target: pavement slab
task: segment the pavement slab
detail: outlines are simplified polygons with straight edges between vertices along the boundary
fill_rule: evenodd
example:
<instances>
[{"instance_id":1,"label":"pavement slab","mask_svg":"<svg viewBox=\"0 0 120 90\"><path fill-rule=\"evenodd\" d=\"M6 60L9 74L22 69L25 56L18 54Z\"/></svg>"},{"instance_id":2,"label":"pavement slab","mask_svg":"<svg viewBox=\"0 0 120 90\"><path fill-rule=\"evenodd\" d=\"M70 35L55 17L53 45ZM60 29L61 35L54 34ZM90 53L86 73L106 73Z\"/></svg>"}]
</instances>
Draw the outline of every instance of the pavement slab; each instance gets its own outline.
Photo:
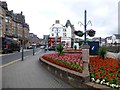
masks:
<instances>
[{"instance_id":1,"label":"pavement slab","mask_svg":"<svg viewBox=\"0 0 120 90\"><path fill-rule=\"evenodd\" d=\"M34 55L36 56L31 56L27 57L24 61L19 61L15 63L10 65L3 68L2 69L2 87L5 88L74 88L56 77L45 69L45 68L41 66L41 64L39 60L39 57L45 53L40 53L38 54Z\"/></svg>"}]
</instances>

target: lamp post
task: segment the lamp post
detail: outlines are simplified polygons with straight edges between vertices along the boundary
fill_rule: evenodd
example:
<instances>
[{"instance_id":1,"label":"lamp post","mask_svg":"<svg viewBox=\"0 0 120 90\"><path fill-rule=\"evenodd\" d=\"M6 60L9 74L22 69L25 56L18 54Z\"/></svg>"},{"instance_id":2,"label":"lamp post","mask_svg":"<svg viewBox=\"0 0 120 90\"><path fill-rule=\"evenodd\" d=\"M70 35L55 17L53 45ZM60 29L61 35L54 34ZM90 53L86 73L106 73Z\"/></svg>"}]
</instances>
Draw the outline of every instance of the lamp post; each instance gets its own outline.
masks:
<instances>
[{"instance_id":1,"label":"lamp post","mask_svg":"<svg viewBox=\"0 0 120 90\"><path fill-rule=\"evenodd\" d=\"M85 9L85 15L84 20L85 18L84 23L84 27L85 35L84 40L85 38L85 43L83 44L87 44L86 41L86 26L87 28L86 21L86 13L87 13Z\"/></svg>"},{"instance_id":2,"label":"lamp post","mask_svg":"<svg viewBox=\"0 0 120 90\"><path fill-rule=\"evenodd\" d=\"M87 45L87 41L86 38L87 34L87 30L86 29L88 24L91 24L92 27L92 24L90 20L89 20L87 24L87 11L85 9L84 16L84 25L83 23L79 21L78 24L80 23L80 27L82 24L84 27L84 34L83 32L84 38L84 45ZM91 28L91 30L92 30L92 29Z\"/></svg>"}]
</instances>

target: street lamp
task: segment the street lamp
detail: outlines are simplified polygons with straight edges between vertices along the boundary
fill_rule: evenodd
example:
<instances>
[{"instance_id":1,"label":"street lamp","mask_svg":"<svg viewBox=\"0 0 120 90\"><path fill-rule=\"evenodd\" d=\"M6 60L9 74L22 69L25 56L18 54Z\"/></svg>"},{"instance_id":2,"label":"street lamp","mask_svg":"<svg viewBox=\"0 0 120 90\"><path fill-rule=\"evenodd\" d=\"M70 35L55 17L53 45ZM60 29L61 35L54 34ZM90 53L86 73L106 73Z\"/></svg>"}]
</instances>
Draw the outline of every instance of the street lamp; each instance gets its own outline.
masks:
<instances>
[{"instance_id":1,"label":"street lamp","mask_svg":"<svg viewBox=\"0 0 120 90\"><path fill-rule=\"evenodd\" d=\"M85 16L84 19L84 25L83 23L79 21L78 24L80 23L80 27L82 24L84 27L84 33L81 31L77 31L73 32L76 33L74 34L80 37L82 37L84 34L84 45L87 45L87 41L86 38L87 34L91 37L93 37L95 35L95 31L91 29L90 30L86 30L87 25L90 24L91 24L92 27L92 24L90 20L89 19L88 23L86 23L87 21L87 11L85 9L84 16Z\"/></svg>"}]
</instances>

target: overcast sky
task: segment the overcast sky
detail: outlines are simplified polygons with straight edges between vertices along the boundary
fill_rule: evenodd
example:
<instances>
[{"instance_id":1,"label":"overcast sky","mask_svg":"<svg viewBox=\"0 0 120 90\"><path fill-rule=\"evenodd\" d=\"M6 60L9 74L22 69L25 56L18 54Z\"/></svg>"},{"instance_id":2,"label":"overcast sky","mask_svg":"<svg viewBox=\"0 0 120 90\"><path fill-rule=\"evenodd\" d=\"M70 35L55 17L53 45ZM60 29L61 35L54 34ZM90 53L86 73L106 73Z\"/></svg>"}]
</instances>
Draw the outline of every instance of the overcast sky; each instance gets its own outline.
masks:
<instances>
[{"instance_id":1,"label":"overcast sky","mask_svg":"<svg viewBox=\"0 0 120 90\"><path fill-rule=\"evenodd\" d=\"M60 23L64 25L65 25L66 21L69 19L73 25L74 25L76 30L83 30L83 26L79 27L81 26L77 23L80 21L83 23L84 23L84 11L86 8L87 12L87 21L91 20L92 24L92 26L89 24L88 23L87 29L93 29L97 32L96 33L95 37L105 37L118 33L118 1L120 0L6 0L6 1L8 5L8 9L14 11L14 13L20 13L22 10L24 15L25 15L26 23L28 23L30 27L30 32L36 34L39 38L43 38L43 35L48 35L50 31L50 27L55 23L55 20L60 20Z\"/></svg>"}]
</instances>

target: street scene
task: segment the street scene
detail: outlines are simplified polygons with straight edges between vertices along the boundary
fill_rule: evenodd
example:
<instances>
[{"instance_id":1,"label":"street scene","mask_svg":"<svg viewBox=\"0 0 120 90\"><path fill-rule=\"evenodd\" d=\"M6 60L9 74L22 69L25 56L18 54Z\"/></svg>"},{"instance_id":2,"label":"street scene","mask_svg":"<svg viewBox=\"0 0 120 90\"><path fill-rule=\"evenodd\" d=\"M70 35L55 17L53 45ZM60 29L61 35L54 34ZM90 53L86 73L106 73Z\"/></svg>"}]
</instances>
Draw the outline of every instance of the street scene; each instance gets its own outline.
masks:
<instances>
[{"instance_id":1,"label":"street scene","mask_svg":"<svg viewBox=\"0 0 120 90\"><path fill-rule=\"evenodd\" d=\"M118 90L120 89L120 29L119 20L120 12L119 14L120 6L120 2L117 0L109 1L109 5L107 0L103 2L99 0L99 3L93 0L91 1L86 0L86 1L81 0L69 1L60 0L56 1L52 0L52 3L48 0L41 2L37 0L35 1L27 1L29 0L24 1L22 0L18 2L14 0L9 0L5 1L0 1L0 63L0 88L4 90L4 89L15 88L52 88L79 89L81 88L86 89L86 88L90 89L101 90L105 89Z\"/></svg>"},{"instance_id":2,"label":"street scene","mask_svg":"<svg viewBox=\"0 0 120 90\"><path fill-rule=\"evenodd\" d=\"M44 54L44 52L43 51L39 49L41 51L37 53L37 50L35 56L33 56L29 54L30 56L25 58L23 62L21 60L14 64L12 64L3 68L2 69L2 87L5 88L71 88L73 87L65 83L61 80L57 78L41 66L41 65L38 59L39 57L40 56ZM16 60L15 58L13 59L12 57L12 60ZM19 53L16 53L16 55L18 54L19 56Z\"/></svg>"}]
</instances>

